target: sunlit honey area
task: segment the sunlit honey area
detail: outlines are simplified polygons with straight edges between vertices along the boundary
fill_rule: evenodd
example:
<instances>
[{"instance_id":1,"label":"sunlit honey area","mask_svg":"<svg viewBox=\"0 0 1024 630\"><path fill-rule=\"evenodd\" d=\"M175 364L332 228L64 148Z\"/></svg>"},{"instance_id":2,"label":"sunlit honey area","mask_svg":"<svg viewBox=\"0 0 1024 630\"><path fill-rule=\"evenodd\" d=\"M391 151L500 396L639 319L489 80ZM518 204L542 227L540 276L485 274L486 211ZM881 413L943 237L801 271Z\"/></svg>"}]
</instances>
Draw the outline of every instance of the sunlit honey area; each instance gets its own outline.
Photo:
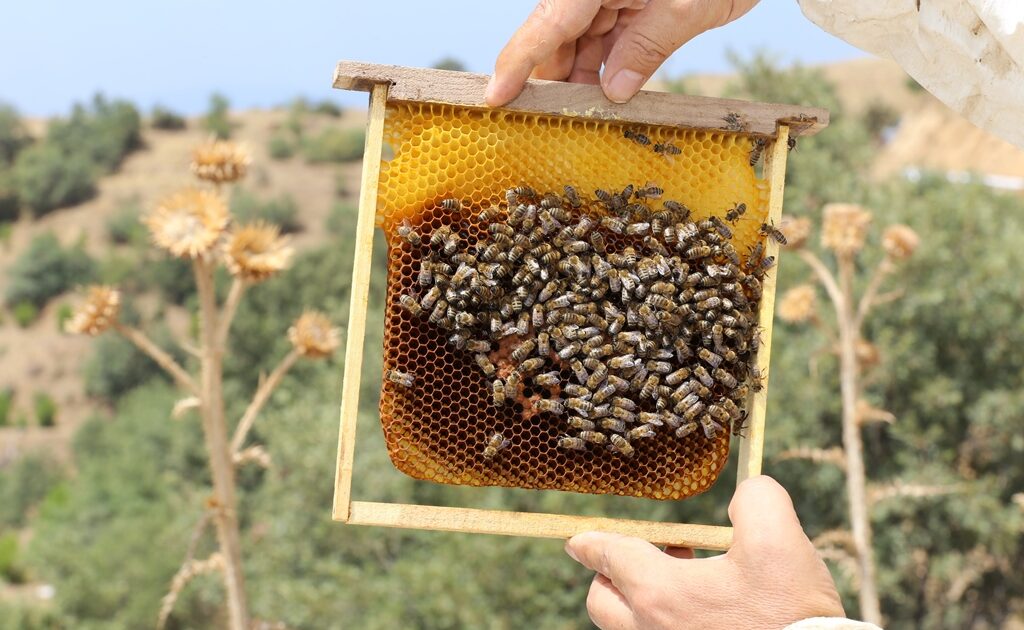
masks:
<instances>
[{"instance_id":1,"label":"sunlit honey area","mask_svg":"<svg viewBox=\"0 0 1024 630\"><path fill-rule=\"evenodd\" d=\"M723 216L741 202L748 210L731 224L732 244L742 257L763 237L758 231L766 214L767 186L750 163L752 140L744 135L461 108L417 103L389 103L383 136L393 155L381 167L377 220L388 241L388 291L385 309L384 372L412 375L412 388L384 378L379 410L389 454L396 468L413 477L451 484L483 486L490 485L675 499L702 493L714 483L728 459L730 436L728 429L710 440L701 432L678 437L669 431L654 438L634 441L629 458L606 447L575 451L557 447L567 433L565 425L531 408L535 400L559 395L558 389L536 387L527 378L519 395L507 405L494 405L491 385L471 353L453 346L445 329L411 313L401 304L402 295L420 295L421 250L399 236L399 227L412 228L426 242L439 230L451 228L474 255L489 234L480 213L493 205L508 210L507 191L522 186L561 195L567 183L584 199L580 212L599 220L609 209L595 200L597 189L616 192L628 186L655 186L665 191L648 204L653 208L670 199L692 210L691 221ZM504 369L510 346L496 344L491 355L500 370ZM608 252L619 251L630 242L608 233ZM499 455L484 450L496 434L503 438ZM655 153L655 145L677 146L678 154ZM569 366L556 362L551 368L570 376ZM628 137L636 134L650 141L644 144Z\"/></svg>"}]
</instances>

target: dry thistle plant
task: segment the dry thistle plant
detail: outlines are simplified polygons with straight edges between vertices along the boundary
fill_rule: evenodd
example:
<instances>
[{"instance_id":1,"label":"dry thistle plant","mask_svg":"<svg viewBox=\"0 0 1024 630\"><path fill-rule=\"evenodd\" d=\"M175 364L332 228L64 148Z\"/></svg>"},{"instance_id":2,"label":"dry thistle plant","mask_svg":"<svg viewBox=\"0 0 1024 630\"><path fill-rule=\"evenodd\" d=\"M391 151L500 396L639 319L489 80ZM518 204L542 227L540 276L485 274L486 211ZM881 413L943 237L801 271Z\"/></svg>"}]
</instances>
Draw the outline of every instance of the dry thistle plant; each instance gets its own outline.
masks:
<instances>
[{"instance_id":1,"label":"dry thistle plant","mask_svg":"<svg viewBox=\"0 0 1024 630\"><path fill-rule=\"evenodd\" d=\"M875 502L899 497L920 498L955 492L959 487L897 483L869 488L866 479L861 430L868 423L893 423L896 419L894 415L872 405L864 398L864 375L882 361L879 349L862 337L863 325L872 308L899 298L902 290L879 293L884 282L919 246L919 237L910 227L892 224L883 231L882 244L885 254L872 271L864 290L858 297L854 288L857 257L865 246L872 217L868 209L852 204L830 204L825 206L821 236L822 247L831 252L835 260L836 273L815 253L806 248L812 229L809 219L784 219L780 227L788 241L787 248L794 250L811 269L817 282L822 286L834 309L836 332L827 329L818 313L817 288L812 284L801 284L787 291L780 300L778 312L781 319L792 324L810 323L820 329L828 339L827 345L839 355L842 414L842 447L826 448L799 447L783 452L778 459L802 459L825 465L833 465L845 472L850 524L850 532L837 533L815 541L824 558L836 561L858 591L862 618L877 625L882 623L879 603L869 512ZM841 546L835 542L840 538L845 541Z\"/></svg>"},{"instance_id":2,"label":"dry thistle plant","mask_svg":"<svg viewBox=\"0 0 1024 630\"><path fill-rule=\"evenodd\" d=\"M192 352L199 360L198 374L194 374L149 339L144 332L117 321L122 297L115 287L90 286L85 300L65 326L68 332L95 336L111 329L125 337L169 373L186 396L175 405L171 415L176 418L195 408L200 414L213 482L212 492L194 532L183 565L174 578L158 616L157 628L163 628L179 594L193 576L213 571L221 573L225 588L229 623L232 630L248 630L250 624L240 550L235 473L237 467L251 463L265 467L270 465L270 454L260 445L246 446L246 438L263 407L290 368L301 358L320 359L330 357L339 346L339 332L323 314L307 310L286 333L294 347L267 377L261 379L246 410L230 436L223 398L223 362L232 321L247 288L287 269L293 252L277 226L264 223L234 227L220 185L242 179L251 160L244 148L229 142L215 141L195 149L192 171L201 180L213 183L218 190L187 189L165 198L145 220L155 246L192 263L199 302L200 337ZM195 548L211 522L215 527L218 550L206 559L193 559ZM225 300L218 304L214 275L218 264L226 267L233 280Z\"/></svg>"}]
</instances>

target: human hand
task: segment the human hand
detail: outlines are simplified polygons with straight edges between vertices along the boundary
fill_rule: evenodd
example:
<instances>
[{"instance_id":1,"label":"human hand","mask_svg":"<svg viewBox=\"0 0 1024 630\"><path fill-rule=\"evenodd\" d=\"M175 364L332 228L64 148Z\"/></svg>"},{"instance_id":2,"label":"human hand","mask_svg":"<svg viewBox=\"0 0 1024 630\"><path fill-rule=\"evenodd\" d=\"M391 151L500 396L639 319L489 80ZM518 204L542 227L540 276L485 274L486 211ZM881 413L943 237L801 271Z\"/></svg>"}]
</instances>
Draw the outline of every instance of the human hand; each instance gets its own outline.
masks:
<instances>
[{"instance_id":1,"label":"human hand","mask_svg":"<svg viewBox=\"0 0 1024 630\"><path fill-rule=\"evenodd\" d=\"M723 555L695 560L691 549L669 549L664 552L644 540L613 534L592 532L576 535L566 543L567 554L596 573L587 600L588 613L596 625L604 630L700 628L706 630L752 628L780 628L810 617L842 617L846 616L830 573L803 531L787 491L769 476L758 476L740 484L730 504L729 515L734 527L733 546Z\"/></svg>"},{"instance_id":2,"label":"human hand","mask_svg":"<svg viewBox=\"0 0 1024 630\"><path fill-rule=\"evenodd\" d=\"M675 50L701 33L726 24L746 14L759 0L541 0L536 8L503 49L496 62L495 71L486 91L486 103L491 106L504 105L518 95L528 77L602 85L608 99L620 103L628 101Z\"/></svg>"}]
</instances>

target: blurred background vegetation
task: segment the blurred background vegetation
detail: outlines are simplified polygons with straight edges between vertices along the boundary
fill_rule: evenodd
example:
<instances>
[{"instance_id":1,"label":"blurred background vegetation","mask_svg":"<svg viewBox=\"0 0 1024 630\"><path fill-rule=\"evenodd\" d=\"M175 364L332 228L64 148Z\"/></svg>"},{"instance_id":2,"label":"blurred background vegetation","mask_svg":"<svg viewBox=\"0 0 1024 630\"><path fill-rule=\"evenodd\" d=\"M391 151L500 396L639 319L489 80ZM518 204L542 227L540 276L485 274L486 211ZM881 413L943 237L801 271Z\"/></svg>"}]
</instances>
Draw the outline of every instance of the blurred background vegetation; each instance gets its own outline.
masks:
<instances>
[{"instance_id":1,"label":"blurred background vegetation","mask_svg":"<svg viewBox=\"0 0 1024 630\"><path fill-rule=\"evenodd\" d=\"M144 116L130 103L97 97L65 118L41 124L0 106L0 285L4 302L0 346L0 628L151 628L209 489L209 477L196 417L168 418L177 394L157 367L120 337L106 336L94 344L60 334L70 289L89 281L118 283L126 293L124 316L186 362L175 342L195 330L186 310L194 290L187 265L151 253L137 215L179 184L189 148L210 133L249 143L256 160L246 188L232 196L233 213L282 223L300 252L290 271L253 289L239 311L231 338L225 392L230 418L241 414L249 387L287 347L284 331L304 305L324 310L343 326L347 311L363 114L300 100L274 111L234 114L224 96L213 96L207 116L189 120L161 107ZM668 83L669 89L829 107L833 124L790 154L785 212L819 222L823 203L856 202L875 211L875 229L903 222L921 234L923 246L890 282L906 295L873 313L866 330L881 354L869 375L872 403L895 414L895 422L868 426L864 435L869 480L962 484L964 491L947 496L881 501L872 512L882 605L888 628L1009 628L1024 625L1024 493L1024 284L1014 280L1024 265L1024 196L988 187L977 177L954 183L941 172L878 171L881 159L928 95L914 92L901 103L869 102L818 68L780 68L767 56L735 60L735 74L715 79L688 77ZM341 357L325 364L299 363L275 394L254 432L274 458L270 469L242 468L240 521L253 616L291 628L461 628L585 628L589 574L564 557L558 541L342 527L331 522ZM831 447L840 443L837 359L814 328L776 325L771 373L766 469L788 488L811 538L846 523L843 476L836 468L776 457L794 446ZM410 480L393 470L384 451L377 418L383 276L374 275L355 479L357 497L725 524L732 472L705 496L679 503L512 490L451 488ZM224 623L220 582L207 574L183 591L168 627L216 628ZM780 266L780 293L809 279L806 267L785 253ZM839 565L832 567L850 615L857 615L854 581ZM861 259L870 266L882 255L875 237ZM384 269L383 242L377 239L374 269Z\"/></svg>"}]
</instances>

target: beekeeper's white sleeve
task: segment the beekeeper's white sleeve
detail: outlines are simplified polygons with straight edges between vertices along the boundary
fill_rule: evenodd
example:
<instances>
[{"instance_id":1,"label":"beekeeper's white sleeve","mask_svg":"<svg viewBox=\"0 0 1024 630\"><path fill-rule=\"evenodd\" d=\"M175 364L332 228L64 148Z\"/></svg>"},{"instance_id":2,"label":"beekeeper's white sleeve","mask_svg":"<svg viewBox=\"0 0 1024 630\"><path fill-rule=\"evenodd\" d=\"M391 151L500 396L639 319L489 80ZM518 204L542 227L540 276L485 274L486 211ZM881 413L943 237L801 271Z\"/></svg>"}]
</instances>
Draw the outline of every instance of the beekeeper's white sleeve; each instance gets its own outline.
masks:
<instances>
[{"instance_id":1,"label":"beekeeper's white sleeve","mask_svg":"<svg viewBox=\"0 0 1024 630\"><path fill-rule=\"evenodd\" d=\"M911 76L936 97L976 125L1024 149L1024 0L798 0L804 14L822 28L862 49L894 60Z\"/></svg>"}]
</instances>

